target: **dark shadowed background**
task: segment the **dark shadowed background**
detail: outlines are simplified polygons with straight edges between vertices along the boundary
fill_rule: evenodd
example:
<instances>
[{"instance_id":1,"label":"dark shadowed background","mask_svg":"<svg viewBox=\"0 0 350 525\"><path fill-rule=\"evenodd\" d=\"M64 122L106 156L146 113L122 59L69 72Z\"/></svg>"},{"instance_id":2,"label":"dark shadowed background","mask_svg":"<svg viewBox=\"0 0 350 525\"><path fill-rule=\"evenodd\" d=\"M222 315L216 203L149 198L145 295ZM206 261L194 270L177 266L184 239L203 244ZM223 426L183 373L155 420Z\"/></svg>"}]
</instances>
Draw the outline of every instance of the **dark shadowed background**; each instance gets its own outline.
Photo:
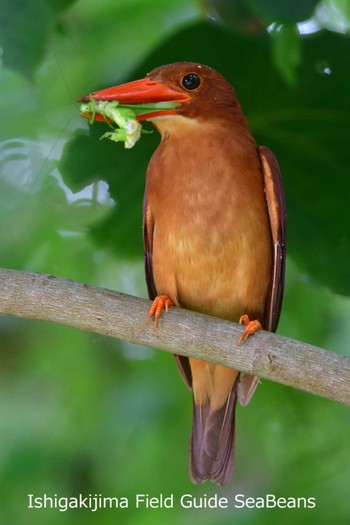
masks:
<instances>
[{"instance_id":1,"label":"dark shadowed background","mask_svg":"<svg viewBox=\"0 0 350 525\"><path fill-rule=\"evenodd\" d=\"M181 60L204 62L220 71L235 87L257 142L271 148L279 160L285 184L288 214L288 259L285 301L278 332L350 356L350 240L349 235L350 9L348 0L296 1L260 0L0 0L0 164L0 267L49 273L146 297L143 273L141 215L145 168L159 140L157 133L147 135L129 152L120 144L98 140L106 126L96 123L92 128L80 117L75 99L91 91L140 77L159 65ZM0 321L0 523L45 524L190 524L197 518L203 524L269 524L350 523L350 408L265 381L247 408L238 408L236 468L232 482L223 489L213 485L193 486L187 478L187 459L191 420L191 400L169 355L64 327L3 317ZM27 509L29 493L40 497L44 494L70 497L80 493L131 498L129 510L72 511ZM133 500L139 492L155 495L216 494L227 497L232 505L225 510L135 510ZM237 493L255 496L316 497L317 508L312 510L233 509L233 499Z\"/></svg>"}]
</instances>

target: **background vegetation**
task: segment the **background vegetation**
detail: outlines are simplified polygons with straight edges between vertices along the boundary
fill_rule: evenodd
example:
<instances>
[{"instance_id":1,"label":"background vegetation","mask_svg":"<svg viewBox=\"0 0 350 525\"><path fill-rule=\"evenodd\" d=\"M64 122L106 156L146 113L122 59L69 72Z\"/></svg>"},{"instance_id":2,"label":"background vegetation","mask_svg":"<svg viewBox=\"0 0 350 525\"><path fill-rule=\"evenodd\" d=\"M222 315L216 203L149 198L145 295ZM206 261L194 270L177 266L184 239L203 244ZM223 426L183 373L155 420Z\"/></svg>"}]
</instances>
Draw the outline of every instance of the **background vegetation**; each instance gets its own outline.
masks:
<instances>
[{"instance_id":1,"label":"background vegetation","mask_svg":"<svg viewBox=\"0 0 350 525\"><path fill-rule=\"evenodd\" d=\"M288 209L288 263L285 301L279 332L350 356L349 199L349 103L350 9L349 0L295 1L289 0L79 0L0 0L0 113L1 117L0 138L0 266L49 273L146 297L142 262L141 213L145 169L160 137L147 135L131 152L99 138L105 126L96 124L92 130L79 116L75 98L93 90L140 77L156 66L178 60L192 60L210 64L233 83L258 143L271 147L279 160L284 178ZM249 407L238 410L236 470L231 484L221 489L212 485L192 486L187 477L187 455L191 421L191 399L168 355L60 326L3 318L0 322L0 523L71 524L109 523L142 524L159 522L191 524L197 517L204 524L320 523L349 524L350 458L350 413L347 407L264 381ZM206 510L88 511L29 510L27 494L71 496L81 493L134 498L139 491L153 495L190 493L198 496L217 493L233 501L234 494L316 497L315 510Z\"/></svg>"}]
</instances>

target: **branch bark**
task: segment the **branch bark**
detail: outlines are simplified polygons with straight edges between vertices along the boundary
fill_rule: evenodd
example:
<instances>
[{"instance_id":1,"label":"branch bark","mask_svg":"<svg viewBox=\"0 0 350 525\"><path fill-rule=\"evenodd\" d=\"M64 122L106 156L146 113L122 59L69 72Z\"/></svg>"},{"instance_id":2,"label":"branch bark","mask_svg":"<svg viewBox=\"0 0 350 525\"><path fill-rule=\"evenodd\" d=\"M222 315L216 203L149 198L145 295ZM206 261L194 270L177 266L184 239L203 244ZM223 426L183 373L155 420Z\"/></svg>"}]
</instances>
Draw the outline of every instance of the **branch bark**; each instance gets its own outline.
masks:
<instances>
[{"instance_id":1,"label":"branch bark","mask_svg":"<svg viewBox=\"0 0 350 525\"><path fill-rule=\"evenodd\" d=\"M350 405L350 358L346 357L294 340L267 332L259 331L245 343L238 347L236 342L243 328L235 323L177 308L171 308L168 314L162 316L157 332L145 323L150 301L48 275L1 269L0 274L0 314L10 316L54 322L105 335L178 354L194 357L235 369L349 405Z\"/></svg>"}]
</instances>

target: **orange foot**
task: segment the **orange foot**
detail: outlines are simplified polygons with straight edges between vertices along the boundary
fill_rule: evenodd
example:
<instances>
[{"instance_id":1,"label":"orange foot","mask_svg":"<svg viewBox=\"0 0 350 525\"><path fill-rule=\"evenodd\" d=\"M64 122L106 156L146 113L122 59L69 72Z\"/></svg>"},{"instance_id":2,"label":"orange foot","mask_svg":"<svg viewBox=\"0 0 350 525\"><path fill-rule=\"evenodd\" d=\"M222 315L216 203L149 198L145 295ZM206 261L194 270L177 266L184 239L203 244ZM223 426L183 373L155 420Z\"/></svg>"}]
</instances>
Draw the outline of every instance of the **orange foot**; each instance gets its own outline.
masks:
<instances>
[{"instance_id":1,"label":"orange foot","mask_svg":"<svg viewBox=\"0 0 350 525\"><path fill-rule=\"evenodd\" d=\"M154 331L156 331L157 330L158 322L162 312L165 309L167 313L169 307L171 306L175 306L174 302L166 295L160 295L155 298L151 307L149 310L148 315L148 319L147 323L149 323L154 314L155 319L154 324Z\"/></svg>"},{"instance_id":2,"label":"orange foot","mask_svg":"<svg viewBox=\"0 0 350 525\"><path fill-rule=\"evenodd\" d=\"M244 324L246 325L245 329L243 333L239 338L237 343L239 346L241 342L246 340L257 331L262 328L262 327L261 323L257 320L250 320L248 315L242 315L239 320L239 324Z\"/></svg>"}]
</instances>

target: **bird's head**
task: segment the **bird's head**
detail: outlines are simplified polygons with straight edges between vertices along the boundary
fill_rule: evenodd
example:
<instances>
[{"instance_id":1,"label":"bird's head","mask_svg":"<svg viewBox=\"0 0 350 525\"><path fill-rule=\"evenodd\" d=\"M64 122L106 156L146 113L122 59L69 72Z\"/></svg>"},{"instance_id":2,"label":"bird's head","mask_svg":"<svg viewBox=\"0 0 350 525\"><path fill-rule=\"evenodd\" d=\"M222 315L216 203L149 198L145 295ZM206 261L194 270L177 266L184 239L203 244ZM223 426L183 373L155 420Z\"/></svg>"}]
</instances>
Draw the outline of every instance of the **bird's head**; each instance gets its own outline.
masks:
<instances>
[{"instance_id":1,"label":"bird's head","mask_svg":"<svg viewBox=\"0 0 350 525\"><path fill-rule=\"evenodd\" d=\"M133 105L170 102L177 103L177 107L167 108L161 108L153 109L137 116L137 120L150 120L158 127L162 118L172 116L179 116L198 121L211 119L234 119L236 123L240 122L245 126L245 119L234 90L224 77L208 66L191 62L180 62L155 68L145 78L97 91L79 100L87 101L92 97L96 100L116 101L124 105Z\"/></svg>"}]
</instances>

